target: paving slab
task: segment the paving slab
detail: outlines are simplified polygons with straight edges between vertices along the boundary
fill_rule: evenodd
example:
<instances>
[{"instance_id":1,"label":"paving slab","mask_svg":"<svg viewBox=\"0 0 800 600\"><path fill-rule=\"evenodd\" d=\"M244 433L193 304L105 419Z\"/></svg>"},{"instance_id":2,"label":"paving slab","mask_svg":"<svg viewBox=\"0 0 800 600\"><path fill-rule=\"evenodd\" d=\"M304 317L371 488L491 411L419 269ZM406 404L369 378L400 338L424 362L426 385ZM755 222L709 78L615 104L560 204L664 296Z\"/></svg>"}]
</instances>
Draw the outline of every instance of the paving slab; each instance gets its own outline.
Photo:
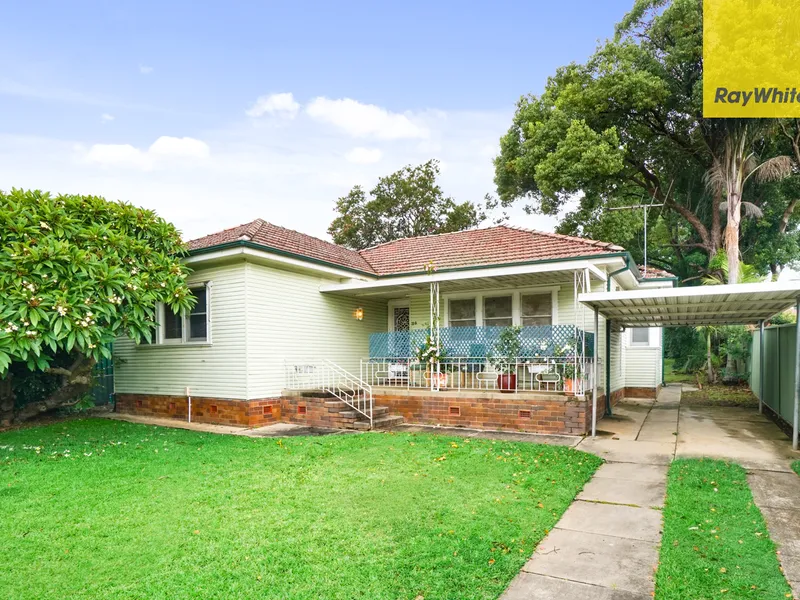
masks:
<instances>
[{"instance_id":1,"label":"paving slab","mask_svg":"<svg viewBox=\"0 0 800 600\"><path fill-rule=\"evenodd\" d=\"M533 556L523 568L524 572L542 575L644 595L652 595L654 588L653 574L658 562L658 547L655 543L560 529L554 529L540 544Z\"/></svg>"},{"instance_id":2,"label":"paving slab","mask_svg":"<svg viewBox=\"0 0 800 600\"><path fill-rule=\"evenodd\" d=\"M609 461L643 464L668 465L672 461L675 449L675 443L639 441L631 440L618 440L597 438L595 439L587 438L578 445L578 449L595 454Z\"/></svg>"},{"instance_id":3,"label":"paving slab","mask_svg":"<svg viewBox=\"0 0 800 600\"><path fill-rule=\"evenodd\" d=\"M676 416L675 420L650 421L649 419L645 422L636 438L637 441L645 441L671 443L674 444L677 440L678 425Z\"/></svg>"},{"instance_id":4,"label":"paving slab","mask_svg":"<svg viewBox=\"0 0 800 600\"><path fill-rule=\"evenodd\" d=\"M628 463L616 463L611 462L603 464L595 473L594 479L603 478L608 478L650 483L655 482L657 483L666 481L668 467L661 465L638 464Z\"/></svg>"},{"instance_id":5,"label":"paving slab","mask_svg":"<svg viewBox=\"0 0 800 600\"><path fill-rule=\"evenodd\" d=\"M621 479L601 477L596 476L586 484L584 488L577 498L581 500L617 504L633 505L641 507L662 507L664 502L666 485L666 481L636 481L628 479Z\"/></svg>"},{"instance_id":6,"label":"paving slab","mask_svg":"<svg viewBox=\"0 0 800 600\"><path fill-rule=\"evenodd\" d=\"M572 504L557 523L556 528L602 535L623 537L628 539L658 543L661 538L662 515L660 511L649 508L636 507L617 504L606 504L579 500Z\"/></svg>"},{"instance_id":7,"label":"paving slab","mask_svg":"<svg viewBox=\"0 0 800 600\"><path fill-rule=\"evenodd\" d=\"M784 574L786 578L790 583L796 595L800 590L800 556L788 556L781 553L779 557Z\"/></svg>"},{"instance_id":8,"label":"paving slab","mask_svg":"<svg viewBox=\"0 0 800 600\"><path fill-rule=\"evenodd\" d=\"M755 502L761 508L795 509L800 512L800 478L794 473L759 471L754 471L748 474L748 482L752 491Z\"/></svg>"},{"instance_id":9,"label":"paving slab","mask_svg":"<svg viewBox=\"0 0 800 600\"><path fill-rule=\"evenodd\" d=\"M652 596L648 594L638 594L624 590L608 588L540 575L524 572L519 573L499 600L550 600L558 598L568 600L576 599L587 600L652 600Z\"/></svg>"},{"instance_id":10,"label":"paving slab","mask_svg":"<svg viewBox=\"0 0 800 600\"><path fill-rule=\"evenodd\" d=\"M782 509L763 507L761 511L766 521L770 535L774 541L778 544L781 556L789 556L800 557L800 511L792 509Z\"/></svg>"}]
</instances>

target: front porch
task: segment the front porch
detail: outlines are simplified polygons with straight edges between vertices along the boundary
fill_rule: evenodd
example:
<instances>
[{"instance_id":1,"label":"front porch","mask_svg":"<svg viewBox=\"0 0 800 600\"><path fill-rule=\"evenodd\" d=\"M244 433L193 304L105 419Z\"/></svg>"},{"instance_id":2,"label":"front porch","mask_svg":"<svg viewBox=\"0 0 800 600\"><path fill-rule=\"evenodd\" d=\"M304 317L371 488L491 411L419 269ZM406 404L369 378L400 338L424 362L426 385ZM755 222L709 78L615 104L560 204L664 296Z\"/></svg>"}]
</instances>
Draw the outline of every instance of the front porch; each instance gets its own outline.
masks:
<instances>
[{"instance_id":1,"label":"front porch","mask_svg":"<svg viewBox=\"0 0 800 600\"><path fill-rule=\"evenodd\" d=\"M508 327L443 327L438 329L438 346L441 358L434 362L421 360L420 353L432 335L430 329L417 329L374 333L370 336L369 357L361 360L360 379L373 386L397 389L424 389L430 391L510 392L515 393L558 394L569 396L583 396L593 383L594 335L573 325L539 325L515 328L513 336L518 350L514 356L504 356L500 351L501 337Z\"/></svg>"}]
</instances>

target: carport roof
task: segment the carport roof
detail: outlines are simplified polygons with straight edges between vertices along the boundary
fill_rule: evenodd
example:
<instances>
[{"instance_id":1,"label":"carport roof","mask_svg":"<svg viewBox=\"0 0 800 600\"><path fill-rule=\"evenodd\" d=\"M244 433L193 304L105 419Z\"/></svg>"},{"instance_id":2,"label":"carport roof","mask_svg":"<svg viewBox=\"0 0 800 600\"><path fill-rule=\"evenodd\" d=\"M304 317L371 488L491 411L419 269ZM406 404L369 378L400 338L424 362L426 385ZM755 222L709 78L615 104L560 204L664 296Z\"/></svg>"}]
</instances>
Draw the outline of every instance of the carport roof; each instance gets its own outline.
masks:
<instances>
[{"instance_id":1,"label":"carport roof","mask_svg":"<svg viewBox=\"0 0 800 600\"><path fill-rule=\"evenodd\" d=\"M685 326L735 324L756 324L796 305L800 296L800 281L745 284L632 290L613 292L598 292L579 294L579 301L620 326L629 327L656 326Z\"/></svg>"}]
</instances>

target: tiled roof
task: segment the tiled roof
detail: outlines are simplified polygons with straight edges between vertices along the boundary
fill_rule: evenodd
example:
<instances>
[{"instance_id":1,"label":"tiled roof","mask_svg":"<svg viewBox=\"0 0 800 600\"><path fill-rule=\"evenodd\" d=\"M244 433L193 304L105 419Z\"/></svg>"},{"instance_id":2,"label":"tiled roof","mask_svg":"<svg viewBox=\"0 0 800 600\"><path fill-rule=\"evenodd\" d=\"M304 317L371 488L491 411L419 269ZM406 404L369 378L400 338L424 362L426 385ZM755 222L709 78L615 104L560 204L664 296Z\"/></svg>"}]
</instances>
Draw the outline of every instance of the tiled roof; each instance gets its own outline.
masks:
<instances>
[{"instance_id":1,"label":"tiled roof","mask_svg":"<svg viewBox=\"0 0 800 600\"><path fill-rule=\"evenodd\" d=\"M421 237L401 239L363 250L361 254L379 275L384 275L423 271L426 264L431 260L437 269L461 268L576 257L620 251L625 249L612 244L580 238L501 225L495 227Z\"/></svg>"},{"instance_id":2,"label":"tiled roof","mask_svg":"<svg viewBox=\"0 0 800 600\"><path fill-rule=\"evenodd\" d=\"M189 250L197 250L237 241L247 241L274 249L377 275L390 275L423 271L431 261L437 269L446 269L485 266L567 258L624 251L621 247L608 243L552 233L541 232L503 225L489 228L396 240L357 252L305 234L273 225L261 219L188 242Z\"/></svg>"},{"instance_id":3,"label":"tiled roof","mask_svg":"<svg viewBox=\"0 0 800 600\"><path fill-rule=\"evenodd\" d=\"M648 266L645 275L645 270L644 266L640 265L638 266L640 275L643 279L652 279L671 278L675 278L676 276L669 272L652 266Z\"/></svg>"},{"instance_id":4,"label":"tiled roof","mask_svg":"<svg viewBox=\"0 0 800 600\"><path fill-rule=\"evenodd\" d=\"M255 221L187 242L190 250L197 250L237 241L247 241L273 249L294 254L371 274L373 270L364 258L357 252L296 231L277 226L258 218Z\"/></svg>"}]
</instances>

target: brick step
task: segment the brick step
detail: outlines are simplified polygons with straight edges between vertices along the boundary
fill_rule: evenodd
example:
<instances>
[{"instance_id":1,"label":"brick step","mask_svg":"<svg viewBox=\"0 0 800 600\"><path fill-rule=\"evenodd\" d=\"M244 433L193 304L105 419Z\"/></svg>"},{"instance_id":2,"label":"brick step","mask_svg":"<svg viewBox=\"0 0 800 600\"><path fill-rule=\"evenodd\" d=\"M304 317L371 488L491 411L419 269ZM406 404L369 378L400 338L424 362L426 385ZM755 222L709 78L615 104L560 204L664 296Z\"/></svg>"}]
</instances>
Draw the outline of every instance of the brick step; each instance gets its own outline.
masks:
<instances>
[{"instance_id":1,"label":"brick step","mask_svg":"<svg viewBox=\"0 0 800 600\"><path fill-rule=\"evenodd\" d=\"M400 416L386 416L377 419L373 417L373 425L372 429L386 429L400 425L404 422L404 417ZM353 429L358 430L369 430L370 426L369 421L365 419L366 420L360 420L353 423Z\"/></svg>"},{"instance_id":2,"label":"brick step","mask_svg":"<svg viewBox=\"0 0 800 600\"><path fill-rule=\"evenodd\" d=\"M337 415L342 418L351 418L359 420L363 420L367 418L362 414L348 407L344 410L338 411ZM381 418L389 415L389 411L388 407L382 406L373 406L373 419Z\"/></svg>"}]
</instances>

